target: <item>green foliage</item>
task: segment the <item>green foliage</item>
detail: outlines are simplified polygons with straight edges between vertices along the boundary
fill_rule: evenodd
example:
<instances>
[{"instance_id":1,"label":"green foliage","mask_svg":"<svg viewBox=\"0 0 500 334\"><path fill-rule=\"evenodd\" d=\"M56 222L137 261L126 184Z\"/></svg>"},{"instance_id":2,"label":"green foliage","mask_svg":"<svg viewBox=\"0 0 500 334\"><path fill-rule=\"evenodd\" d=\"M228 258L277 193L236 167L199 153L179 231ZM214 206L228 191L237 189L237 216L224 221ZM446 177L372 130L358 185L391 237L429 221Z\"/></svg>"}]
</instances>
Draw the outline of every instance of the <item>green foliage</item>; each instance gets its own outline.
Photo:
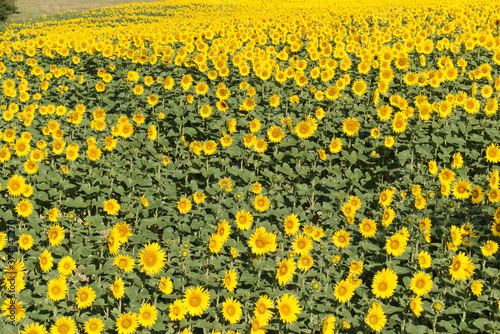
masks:
<instances>
[{"instance_id":1,"label":"green foliage","mask_svg":"<svg viewBox=\"0 0 500 334\"><path fill-rule=\"evenodd\" d=\"M15 2L15 0L0 0L0 21L6 21L9 16L14 13L17 9Z\"/></svg>"}]
</instances>

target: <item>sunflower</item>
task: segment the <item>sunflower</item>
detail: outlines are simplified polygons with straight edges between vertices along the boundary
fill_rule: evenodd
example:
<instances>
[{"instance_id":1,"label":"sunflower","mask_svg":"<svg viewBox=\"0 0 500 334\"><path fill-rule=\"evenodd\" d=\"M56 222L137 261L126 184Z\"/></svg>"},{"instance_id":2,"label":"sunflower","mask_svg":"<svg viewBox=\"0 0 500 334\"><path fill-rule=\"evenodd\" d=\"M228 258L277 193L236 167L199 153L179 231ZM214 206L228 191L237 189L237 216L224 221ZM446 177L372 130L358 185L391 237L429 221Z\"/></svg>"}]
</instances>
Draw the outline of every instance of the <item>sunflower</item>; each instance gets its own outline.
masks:
<instances>
[{"instance_id":1,"label":"sunflower","mask_svg":"<svg viewBox=\"0 0 500 334\"><path fill-rule=\"evenodd\" d=\"M432 227L432 223L430 219L431 218L425 217L419 223L419 230L426 229L430 229Z\"/></svg>"},{"instance_id":2,"label":"sunflower","mask_svg":"<svg viewBox=\"0 0 500 334\"><path fill-rule=\"evenodd\" d=\"M410 290L411 290L418 296L423 296L429 293L432 288L433 284L433 283L432 279L430 275L424 272L417 272L413 277L410 283Z\"/></svg>"},{"instance_id":3,"label":"sunflower","mask_svg":"<svg viewBox=\"0 0 500 334\"><path fill-rule=\"evenodd\" d=\"M51 245L51 246L55 247L59 246L64 238L65 233L65 229L59 225L53 225L49 230L48 234L48 238Z\"/></svg>"},{"instance_id":4,"label":"sunflower","mask_svg":"<svg viewBox=\"0 0 500 334\"><path fill-rule=\"evenodd\" d=\"M395 141L394 137L393 136L389 136L385 138L384 144L387 148L391 148L394 145Z\"/></svg>"},{"instance_id":5,"label":"sunflower","mask_svg":"<svg viewBox=\"0 0 500 334\"><path fill-rule=\"evenodd\" d=\"M41 325L37 322L36 323L32 323L26 326L25 325L23 329L21 332L21 334L47 334L47 330L45 326Z\"/></svg>"},{"instance_id":6,"label":"sunflower","mask_svg":"<svg viewBox=\"0 0 500 334\"><path fill-rule=\"evenodd\" d=\"M4 232L0 232L0 251L4 249L7 243L7 234Z\"/></svg>"},{"instance_id":7,"label":"sunflower","mask_svg":"<svg viewBox=\"0 0 500 334\"><path fill-rule=\"evenodd\" d=\"M288 236L292 236L292 235L296 234L299 229L300 225L300 223L297 215L293 214L291 214L285 218L284 225L285 231Z\"/></svg>"},{"instance_id":8,"label":"sunflower","mask_svg":"<svg viewBox=\"0 0 500 334\"><path fill-rule=\"evenodd\" d=\"M77 307L80 309L84 309L90 307L93 303L96 298L96 293L91 287L85 286L79 289L77 293L76 300Z\"/></svg>"},{"instance_id":9,"label":"sunflower","mask_svg":"<svg viewBox=\"0 0 500 334\"><path fill-rule=\"evenodd\" d=\"M382 121L386 121L390 119L393 111L391 107L388 105L381 105L377 110L377 114L380 120Z\"/></svg>"},{"instance_id":10,"label":"sunflower","mask_svg":"<svg viewBox=\"0 0 500 334\"><path fill-rule=\"evenodd\" d=\"M53 153L57 155L59 155L63 153L66 143L65 141L61 140L56 140L53 142L52 151Z\"/></svg>"},{"instance_id":11,"label":"sunflower","mask_svg":"<svg viewBox=\"0 0 500 334\"><path fill-rule=\"evenodd\" d=\"M488 199L491 203L495 203L499 201L500 201L500 190L498 189L492 189L488 194Z\"/></svg>"},{"instance_id":12,"label":"sunflower","mask_svg":"<svg viewBox=\"0 0 500 334\"><path fill-rule=\"evenodd\" d=\"M234 291L237 285L237 275L235 271L233 270L229 270L231 271L226 271L226 272L222 281L225 289L230 292Z\"/></svg>"},{"instance_id":13,"label":"sunflower","mask_svg":"<svg viewBox=\"0 0 500 334\"><path fill-rule=\"evenodd\" d=\"M312 249L313 248L312 239L308 236L302 233L296 237L292 243L292 247L293 249L296 254L305 255L309 253Z\"/></svg>"},{"instance_id":14,"label":"sunflower","mask_svg":"<svg viewBox=\"0 0 500 334\"><path fill-rule=\"evenodd\" d=\"M253 217L251 213L247 212L244 210L240 210L236 215L236 221L238 229L243 230L248 230L251 226L253 222Z\"/></svg>"},{"instance_id":15,"label":"sunflower","mask_svg":"<svg viewBox=\"0 0 500 334\"><path fill-rule=\"evenodd\" d=\"M111 290L115 299L121 299L124 294L124 282L120 277L116 277L114 282L110 287Z\"/></svg>"},{"instance_id":16,"label":"sunflower","mask_svg":"<svg viewBox=\"0 0 500 334\"><path fill-rule=\"evenodd\" d=\"M343 123L343 131L348 137L353 136L359 132L360 125L359 121L355 118L353 118L349 117L345 119Z\"/></svg>"},{"instance_id":17,"label":"sunflower","mask_svg":"<svg viewBox=\"0 0 500 334\"><path fill-rule=\"evenodd\" d=\"M256 119L253 119L250 123L250 129L251 133L254 133L260 130L261 126L261 124L260 120Z\"/></svg>"},{"instance_id":18,"label":"sunflower","mask_svg":"<svg viewBox=\"0 0 500 334\"><path fill-rule=\"evenodd\" d=\"M53 266L53 258L51 254L48 250L44 250L41 254L39 258L39 263L42 270L42 271L47 272L51 270Z\"/></svg>"},{"instance_id":19,"label":"sunflower","mask_svg":"<svg viewBox=\"0 0 500 334\"><path fill-rule=\"evenodd\" d=\"M419 209L420 210L424 209L426 205L426 201L424 197L421 195L417 195L415 199L415 208Z\"/></svg>"},{"instance_id":20,"label":"sunflower","mask_svg":"<svg viewBox=\"0 0 500 334\"><path fill-rule=\"evenodd\" d=\"M340 248L344 248L348 246L349 245L350 237L349 233L346 231L342 229L333 234L332 238L335 245L336 246Z\"/></svg>"},{"instance_id":21,"label":"sunflower","mask_svg":"<svg viewBox=\"0 0 500 334\"><path fill-rule=\"evenodd\" d=\"M382 298L383 299L388 298L392 296L397 286L398 280L397 274L390 269L382 269L382 271L378 271L373 278L372 289L373 294L378 298Z\"/></svg>"},{"instance_id":22,"label":"sunflower","mask_svg":"<svg viewBox=\"0 0 500 334\"><path fill-rule=\"evenodd\" d=\"M256 230L248 240L248 244L253 254L260 255L264 254L268 252L275 252L277 244L276 242L276 238L275 234L267 232L264 227L260 227L256 229Z\"/></svg>"},{"instance_id":23,"label":"sunflower","mask_svg":"<svg viewBox=\"0 0 500 334\"><path fill-rule=\"evenodd\" d=\"M313 258L309 255L308 254L301 256L301 257L298 262L297 267L302 271L307 271L313 266L314 262Z\"/></svg>"},{"instance_id":24,"label":"sunflower","mask_svg":"<svg viewBox=\"0 0 500 334\"><path fill-rule=\"evenodd\" d=\"M221 236L217 234L213 234L210 238L208 243L209 249L212 253L218 254L223 246L224 244L224 240Z\"/></svg>"},{"instance_id":25,"label":"sunflower","mask_svg":"<svg viewBox=\"0 0 500 334\"><path fill-rule=\"evenodd\" d=\"M113 136L108 136L104 141L104 148L109 151L113 151L116 147L117 143L117 139L114 139Z\"/></svg>"},{"instance_id":26,"label":"sunflower","mask_svg":"<svg viewBox=\"0 0 500 334\"><path fill-rule=\"evenodd\" d=\"M210 296L209 292L202 288L198 286L199 287L187 289L184 295L184 304L186 305L188 312L191 316L197 316L202 314L209 306L210 300Z\"/></svg>"},{"instance_id":27,"label":"sunflower","mask_svg":"<svg viewBox=\"0 0 500 334\"><path fill-rule=\"evenodd\" d=\"M91 318L85 322L84 327L86 334L101 334L104 328L104 323L101 319L94 317L95 318Z\"/></svg>"},{"instance_id":28,"label":"sunflower","mask_svg":"<svg viewBox=\"0 0 500 334\"><path fill-rule=\"evenodd\" d=\"M486 152L486 157L487 161L496 163L500 161L500 149L499 145L491 144L487 147Z\"/></svg>"},{"instance_id":29,"label":"sunflower","mask_svg":"<svg viewBox=\"0 0 500 334\"><path fill-rule=\"evenodd\" d=\"M38 165L35 161L31 160L27 160L24 164L23 167L27 174L28 174L32 175L37 173L38 171Z\"/></svg>"},{"instance_id":30,"label":"sunflower","mask_svg":"<svg viewBox=\"0 0 500 334\"><path fill-rule=\"evenodd\" d=\"M262 319L263 322L267 323L272 319L273 313L270 309L272 309L274 305L272 299L270 299L268 295L261 295L255 305L254 314L256 318L261 319Z\"/></svg>"},{"instance_id":31,"label":"sunflower","mask_svg":"<svg viewBox=\"0 0 500 334\"><path fill-rule=\"evenodd\" d=\"M478 100L474 97L470 97L466 99L463 105L463 107L467 113L472 114L473 114L477 113L480 109L480 104Z\"/></svg>"},{"instance_id":32,"label":"sunflower","mask_svg":"<svg viewBox=\"0 0 500 334\"><path fill-rule=\"evenodd\" d=\"M8 317L11 320L13 316L15 322L19 322L25 318L25 311L23 307L22 302L14 299L7 298L4 302L5 303L1 306L1 310L5 312L1 315Z\"/></svg>"},{"instance_id":33,"label":"sunflower","mask_svg":"<svg viewBox=\"0 0 500 334\"><path fill-rule=\"evenodd\" d=\"M263 319L258 317L254 317L251 321L251 323L250 334L265 334L267 331L267 329L263 327L265 326L269 323Z\"/></svg>"},{"instance_id":34,"label":"sunflower","mask_svg":"<svg viewBox=\"0 0 500 334\"><path fill-rule=\"evenodd\" d=\"M77 327L73 319L69 317L62 317L58 319L57 319L54 324L51 328L51 334L73 334L77 331Z\"/></svg>"},{"instance_id":35,"label":"sunflower","mask_svg":"<svg viewBox=\"0 0 500 334\"><path fill-rule=\"evenodd\" d=\"M366 83L361 79L357 79L352 85L352 90L357 96L361 96L366 93L367 87Z\"/></svg>"},{"instance_id":36,"label":"sunflower","mask_svg":"<svg viewBox=\"0 0 500 334\"><path fill-rule=\"evenodd\" d=\"M217 231L216 233L220 236L221 236L224 241L224 242L228 240L231 232L231 225L225 220L224 220L218 224Z\"/></svg>"},{"instance_id":37,"label":"sunflower","mask_svg":"<svg viewBox=\"0 0 500 334\"><path fill-rule=\"evenodd\" d=\"M134 259L133 259L127 255L128 256L121 255L117 255L112 263L118 268L123 270L128 273L133 271L134 263Z\"/></svg>"},{"instance_id":38,"label":"sunflower","mask_svg":"<svg viewBox=\"0 0 500 334\"><path fill-rule=\"evenodd\" d=\"M303 232L307 235L311 237L313 237L314 233L316 228L313 226L307 225L309 226L304 226L303 228Z\"/></svg>"},{"instance_id":39,"label":"sunflower","mask_svg":"<svg viewBox=\"0 0 500 334\"><path fill-rule=\"evenodd\" d=\"M217 144L212 140L209 140L203 144L203 150L206 155L211 155L215 153L217 148Z\"/></svg>"},{"instance_id":40,"label":"sunflower","mask_svg":"<svg viewBox=\"0 0 500 334\"><path fill-rule=\"evenodd\" d=\"M496 222L500 222L500 207L498 207L493 215L494 221Z\"/></svg>"},{"instance_id":41,"label":"sunflower","mask_svg":"<svg viewBox=\"0 0 500 334\"><path fill-rule=\"evenodd\" d=\"M450 228L451 240L454 246L459 246L461 245L463 240L462 236L462 232L461 229L454 225Z\"/></svg>"},{"instance_id":42,"label":"sunflower","mask_svg":"<svg viewBox=\"0 0 500 334\"><path fill-rule=\"evenodd\" d=\"M280 319L285 323L292 323L297 321L297 314L300 314L302 309L297 298L292 294L285 294L280 298L278 298L276 302L277 306L276 306L278 310L280 315Z\"/></svg>"},{"instance_id":43,"label":"sunflower","mask_svg":"<svg viewBox=\"0 0 500 334\"><path fill-rule=\"evenodd\" d=\"M352 286L346 281L345 280L341 280L340 282L336 284L334 291L334 295L337 300L342 303L346 303L347 302L352 298L354 294L354 290Z\"/></svg>"},{"instance_id":44,"label":"sunflower","mask_svg":"<svg viewBox=\"0 0 500 334\"><path fill-rule=\"evenodd\" d=\"M258 153L264 153L267 149L268 145L266 141L260 137L253 142L253 146L254 150Z\"/></svg>"},{"instance_id":45,"label":"sunflower","mask_svg":"<svg viewBox=\"0 0 500 334\"><path fill-rule=\"evenodd\" d=\"M79 155L78 150L79 148L78 144L72 144L68 146L66 150L66 159L71 161L75 161L78 157Z\"/></svg>"},{"instance_id":46,"label":"sunflower","mask_svg":"<svg viewBox=\"0 0 500 334\"><path fill-rule=\"evenodd\" d=\"M150 243L146 244L143 250L139 253L139 263L142 267L140 272L144 272L149 275L153 275L157 274L162 271L165 265L166 260L165 256L165 252L161 249L159 244L155 242L156 243Z\"/></svg>"},{"instance_id":47,"label":"sunflower","mask_svg":"<svg viewBox=\"0 0 500 334\"><path fill-rule=\"evenodd\" d=\"M342 207L342 211L343 213L346 217L350 215L354 215L356 211L356 210L351 203L347 202L349 203L345 203Z\"/></svg>"},{"instance_id":48,"label":"sunflower","mask_svg":"<svg viewBox=\"0 0 500 334\"><path fill-rule=\"evenodd\" d=\"M330 314L323 322L322 325L322 334L334 334L335 327L335 323L336 319L335 316Z\"/></svg>"},{"instance_id":49,"label":"sunflower","mask_svg":"<svg viewBox=\"0 0 500 334\"><path fill-rule=\"evenodd\" d=\"M34 240L32 236L28 234L23 234L19 237L18 241L19 247L24 250L29 250L33 245Z\"/></svg>"},{"instance_id":50,"label":"sunflower","mask_svg":"<svg viewBox=\"0 0 500 334\"><path fill-rule=\"evenodd\" d=\"M441 182L442 183L451 184L455 179L455 173L452 171L446 168L439 173L439 178Z\"/></svg>"},{"instance_id":51,"label":"sunflower","mask_svg":"<svg viewBox=\"0 0 500 334\"><path fill-rule=\"evenodd\" d=\"M167 295L171 294L173 291L173 284L170 278L167 278L161 277L160 281L158 285L158 289Z\"/></svg>"},{"instance_id":52,"label":"sunflower","mask_svg":"<svg viewBox=\"0 0 500 334\"><path fill-rule=\"evenodd\" d=\"M458 181L454 183L452 188L453 190L453 195L458 199L465 199L469 197L470 195L471 187L470 183L464 180L458 180Z\"/></svg>"},{"instance_id":53,"label":"sunflower","mask_svg":"<svg viewBox=\"0 0 500 334\"><path fill-rule=\"evenodd\" d=\"M120 209L120 205L117 200L113 199L111 199L103 202L103 210L109 215L115 215Z\"/></svg>"},{"instance_id":54,"label":"sunflower","mask_svg":"<svg viewBox=\"0 0 500 334\"><path fill-rule=\"evenodd\" d=\"M185 305L183 300L177 299L173 302L174 303L169 304L169 313L168 315L171 321L178 321L184 319L184 318L188 311Z\"/></svg>"},{"instance_id":55,"label":"sunflower","mask_svg":"<svg viewBox=\"0 0 500 334\"><path fill-rule=\"evenodd\" d=\"M222 307L222 312L224 319L230 323L231 324L236 324L240 319L242 314L242 310L241 303L237 300L230 297L223 302Z\"/></svg>"},{"instance_id":56,"label":"sunflower","mask_svg":"<svg viewBox=\"0 0 500 334\"><path fill-rule=\"evenodd\" d=\"M270 106L275 108L279 106L280 102L280 98L279 96L275 94L276 95L271 96L269 100L269 102Z\"/></svg>"},{"instance_id":57,"label":"sunflower","mask_svg":"<svg viewBox=\"0 0 500 334\"><path fill-rule=\"evenodd\" d=\"M23 192L26 186L25 180L22 176L14 175L8 181L8 183L6 187L8 191L9 195L9 196L16 197L20 196Z\"/></svg>"},{"instance_id":58,"label":"sunflower","mask_svg":"<svg viewBox=\"0 0 500 334\"><path fill-rule=\"evenodd\" d=\"M47 214L49 221L54 222L56 222L60 215L59 212L60 211L56 208L52 208Z\"/></svg>"},{"instance_id":59,"label":"sunflower","mask_svg":"<svg viewBox=\"0 0 500 334\"><path fill-rule=\"evenodd\" d=\"M177 206L177 207L180 213L186 214L187 213L190 211L192 206L190 200L187 198L182 198L178 201Z\"/></svg>"},{"instance_id":60,"label":"sunflower","mask_svg":"<svg viewBox=\"0 0 500 334\"><path fill-rule=\"evenodd\" d=\"M14 146L15 152L15 153L18 157L22 157L27 156L31 148L28 141L21 138L17 140Z\"/></svg>"},{"instance_id":61,"label":"sunflower","mask_svg":"<svg viewBox=\"0 0 500 334\"><path fill-rule=\"evenodd\" d=\"M263 212L267 210L270 206L270 201L266 197L261 195L257 195L254 200L254 208L258 211Z\"/></svg>"},{"instance_id":62,"label":"sunflower","mask_svg":"<svg viewBox=\"0 0 500 334\"><path fill-rule=\"evenodd\" d=\"M480 296L482 292L483 284L480 280L475 280L471 285L471 290L474 295L478 297Z\"/></svg>"},{"instance_id":63,"label":"sunflower","mask_svg":"<svg viewBox=\"0 0 500 334\"><path fill-rule=\"evenodd\" d=\"M450 185L446 183L443 183L440 188L440 190L441 194L445 197L448 197L450 195L451 189Z\"/></svg>"},{"instance_id":64,"label":"sunflower","mask_svg":"<svg viewBox=\"0 0 500 334\"><path fill-rule=\"evenodd\" d=\"M482 188L478 185L473 189L472 189L471 193L470 193L472 201L475 204L477 204L481 203L484 198L484 194Z\"/></svg>"},{"instance_id":65,"label":"sunflower","mask_svg":"<svg viewBox=\"0 0 500 334\"><path fill-rule=\"evenodd\" d=\"M230 178L224 178L220 180L219 181L219 187L220 191L223 191L228 192L232 191L232 182Z\"/></svg>"},{"instance_id":66,"label":"sunflower","mask_svg":"<svg viewBox=\"0 0 500 334\"><path fill-rule=\"evenodd\" d=\"M321 149L319 150L318 151L318 155L321 160L326 161L326 155L325 150Z\"/></svg>"},{"instance_id":67,"label":"sunflower","mask_svg":"<svg viewBox=\"0 0 500 334\"><path fill-rule=\"evenodd\" d=\"M315 128L314 123L311 122L311 120L303 120L297 124L295 128L295 132L299 138L304 139L311 137L314 133L316 129Z\"/></svg>"},{"instance_id":68,"label":"sunflower","mask_svg":"<svg viewBox=\"0 0 500 334\"><path fill-rule=\"evenodd\" d=\"M158 317L158 313L156 308L154 305L148 304L142 304L137 318L138 322L142 327L146 328L150 327L154 325Z\"/></svg>"},{"instance_id":69,"label":"sunflower","mask_svg":"<svg viewBox=\"0 0 500 334\"><path fill-rule=\"evenodd\" d=\"M18 215L25 218L29 217L33 211L33 205L27 200L21 200L16 207L16 211Z\"/></svg>"},{"instance_id":70,"label":"sunflower","mask_svg":"<svg viewBox=\"0 0 500 334\"><path fill-rule=\"evenodd\" d=\"M67 287L66 280L64 276L60 276L56 278L51 280L47 283L48 288L47 293L49 298L54 301L58 301L63 299L66 297L67 291Z\"/></svg>"},{"instance_id":71,"label":"sunflower","mask_svg":"<svg viewBox=\"0 0 500 334\"><path fill-rule=\"evenodd\" d=\"M284 133L282 129L280 127L276 126L273 126L268 130L267 135L269 140L274 143L278 143L282 141L284 137Z\"/></svg>"},{"instance_id":72,"label":"sunflower","mask_svg":"<svg viewBox=\"0 0 500 334\"><path fill-rule=\"evenodd\" d=\"M136 85L133 89L133 93L138 96L142 95L144 91L144 87L140 85Z\"/></svg>"},{"instance_id":73,"label":"sunflower","mask_svg":"<svg viewBox=\"0 0 500 334\"><path fill-rule=\"evenodd\" d=\"M128 312L130 313L124 313L117 319L115 324L117 333L120 334L131 334L135 332L139 325L137 319L137 315L134 313Z\"/></svg>"},{"instance_id":74,"label":"sunflower","mask_svg":"<svg viewBox=\"0 0 500 334\"><path fill-rule=\"evenodd\" d=\"M227 147L231 146L232 142L232 138L228 135L227 134L220 139L221 144L223 147Z\"/></svg>"},{"instance_id":75,"label":"sunflower","mask_svg":"<svg viewBox=\"0 0 500 334\"><path fill-rule=\"evenodd\" d=\"M30 185L26 185L24 192L23 191L23 196L26 198L28 198L32 196L33 192L33 187Z\"/></svg>"},{"instance_id":76,"label":"sunflower","mask_svg":"<svg viewBox=\"0 0 500 334\"><path fill-rule=\"evenodd\" d=\"M453 280L458 280L462 279L466 280L467 278L471 277L475 268L472 262L463 252L459 252L459 254L453 259L452 263L449 267L449 271L451 275Z\"/></svg>"},{"instance_id":77,"label":"sunflower","mask_svg":"<svg viewBox=\"0 0 500 334\"><path fill-rule=\"evenodd\" d=\"M118 233L117 235L119 240L121 243L125 243L127 242L129 237L132 235L130 226L126 223L125 222L121 222L119 223L114 225L113 229L117 231Z\"/></svg>"},{"instance_id":78,"label":"sunflower","mask_svg":"<svg viewBox=\"0 0 500 334\"><path fill-rule=\"evenodd\" d=\"M488 240L484 246L480 248L483 255L484 256L486 257L494 255L498 250L499 246L498 247L498 243L494 242L495 241Z\"/></svg>"},{"instance_id":79,"label":"sunflower","mask_svg":"<svg viewBox=\"0 0 500 334\"><path fill-rule=\"evenodd\" d=\"M360 275L363 271L363 263L360 261L352 261L349 268L349 273L351 273L355 275Z\"/></svg>"},{"instance_id":80,"label":"sunflower","mask_svg":"<svg viewBox=\"0 0 500 334\"><path fill-rule=\"evenodd\" d=\"M293 260L288 258L285 258L280 262L277 270L276 277L280 286L289 283L293 278L293 276L295 272L295 264Z\"/></svg>"},{"instance_id":81,"label":"sunflower","mask_svg":"<svg viewBox=\"0 0 500 334\"><path fill-rule=\"evenodd\" d=\"M250 148L254 146L255 141L257 140L255 135L253 134L247 134L243 139L244 145L246 148Z\"/></svg>"},{"instance_id":82,"label":"sunflower","mask_svg":"<svg viewBox=\"0 0 500 334\"><path fill-rule=\"evenodd\" d=\"M382 192L379 197L379 204L383 206L384 207L388 207L392 202L393 191L390 190L392 189L387 189L383 191Z\"/></svg>"},{"instance_id":83,"label":"sunflower","mask_svg":"<svg viewBox=\"0 0 500 334\"><path fill-rule=\"evenodd\" d=\"M370 309L365 320L366 324L373 330L377 332L381 331L382 329L385 325L387 321L387 318L384 312L381 307L379 303L374 303Z\"/></svg>"},{"instance_id":84,"label":"sunflower","mask_svg":"<svg viewBox=\"0 0 500 334\"><path fill-rule=\"evenodd\" d=\"M359 225L359 229L361 233L364 238L370 238L374 236L377 230L377 226L375 221L370 219L364 219Z\"/></svg>"},{"instance_id":85,"label":"sunflower","mask_svg":"<svg viewBox=\"0 0 500 334\"><path fill-rule=\"evenodd\" d=\"M407 243L407 239L403 236L399 234L394 234L391 238L387 239L386 244L386 248L387 254L392 255L396 257L400 256L405 253Z\"/></svg>"},{"instance_id":86,"label":"sunflower","mask_svg":"<svg viewBox=\"0 0 500 334\"><path fill-rule=\"evenodd\" d=\"M121 246L121 242L119 237L119 233L116 229L112 229L108 237L107 244L108 242L108 248L110 252L112 255L116 255L119 250Z\"/></svg>"},{"instance_id":87,"label":"sunflower","mask_svg":"<svg viewBox=\"0 0 500 334\"><path fill-rule=\"evenodd\" d=\"M67 257L62 258L59 263L58 266L58 271L59 271L61 275L67 276L71 274L76 268L76 261L72 258L69 256L65 256Z\"/></svg>"},{"instance_id":88,"label":"sunflower","mask_svg":"<svg viewBox=\"0 0 500 334\"><path fill-rule=\"evenodd\" d=\"M494 97L487 101L484 107L485 114L488 116L490 116L496 114L498 110L498 99Z\"/></svg>"},{"instance_id":89,"label":"sunflower","mask_svg":"<svg viewBox=\"0 0 500 334\"><path fill-rule=\"evenodd\" d=\"M389 207L386 207L382 216L382 225L386 227L392 224L393 221L395 217L395 214L393 209Z\"/></svg>"},{"instance_id":90,"label":"sunflower","mask_svg":"<svg viewBox=\"0 0 500 334\"><path fill-rule=\"evenodd\" d=\"M204 105L200 108L199 113L202 118L209 118L212 113L212 108L208 105Z\"/></svg>"},{"instance_id":91,"label":"sunflower","mask_svg":"<svg viewBox=\"0 0 500 334\"><path fill-rule=\"evenodd\" d=\"M0 162L3 163L8 162L6 161L10 160L11 156L10 150L6 147L3 147L0 151Z\"/></svg>"},{"instance_id":92,"label":"sunflower","mask_svg":"<svg viewBox=\"0 0 500 334\"><path fill-rule=\"evenodd\" d=\"M406 129L407 124L408 124L405 118L405 116L401 117L395 117L392 122L393 130L396 133L400 133L405 131ZM398 116L399 112L395 115Z\"/></svg>"},{"instance_id":93,"label":"sunflower","mask_svg":"<svg viewBox=\"0 0 500 334\"><path fill-rule=\"evenodd\" d=\"M423 310L422 303L423 305L423 303L420 296L417 296L413 298L410 303L410 308L417 318L420 317L421 313Z\"/></svg>"},{"instance_id":94,"label":"sunflower","mask_svg":"<svg viewBox=\"0 0 500 334\"><path fill-rule=\"evenodd\" d=\"M243 103L239 108L239 110L246 111L251 111L255 109L256 103L251 97L247 97L243 102Z\"/></svg>"},{"instance_id":95,"label":"sunflower","mask_svg":"<svg viewBox=\"0 0 500 334\"><path fill-rule=\"evenodd\" d=\"M196 204L201 204L205 202L206 194L197 192L193 194L193 199Z\"/></svg>"}]
</instances>

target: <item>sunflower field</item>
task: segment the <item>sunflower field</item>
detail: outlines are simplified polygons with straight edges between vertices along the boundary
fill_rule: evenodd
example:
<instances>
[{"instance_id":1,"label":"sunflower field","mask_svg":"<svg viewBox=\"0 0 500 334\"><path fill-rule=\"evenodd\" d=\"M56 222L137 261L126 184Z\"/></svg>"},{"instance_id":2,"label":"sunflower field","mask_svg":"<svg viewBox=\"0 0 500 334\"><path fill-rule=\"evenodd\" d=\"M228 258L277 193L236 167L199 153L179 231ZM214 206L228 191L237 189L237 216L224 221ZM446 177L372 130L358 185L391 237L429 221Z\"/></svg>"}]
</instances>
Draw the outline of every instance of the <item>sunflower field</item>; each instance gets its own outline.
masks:
<instances>
[{"instance_id":1,"label":"sunflower field","mask_svg":"<svg viewBox=\"0 0 500 334\"><path fill-rule=\"evenodd\" d=\"M500 122L498 108L500 92L500 5L493 1L319 1L174 0L103 8L81 13L69 13L6 25L0 32L0 192L0 334L198 333L202 334L325 333L500 333L500 188Z\"/></svg>"}]
</instances>

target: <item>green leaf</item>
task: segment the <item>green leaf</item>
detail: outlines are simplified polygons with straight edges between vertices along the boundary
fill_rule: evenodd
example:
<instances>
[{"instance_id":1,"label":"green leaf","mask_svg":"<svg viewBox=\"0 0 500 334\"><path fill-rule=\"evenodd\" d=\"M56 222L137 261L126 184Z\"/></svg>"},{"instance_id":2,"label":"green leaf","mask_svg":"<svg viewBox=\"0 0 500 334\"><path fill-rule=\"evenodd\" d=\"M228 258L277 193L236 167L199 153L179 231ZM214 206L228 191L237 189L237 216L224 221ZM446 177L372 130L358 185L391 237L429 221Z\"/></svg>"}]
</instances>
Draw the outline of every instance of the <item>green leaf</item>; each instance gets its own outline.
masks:
<instances>
[{"instance_id":1,"label":"green leaf","mask_svg":"<svg viewBox=\"0 0 500 334\"><path fill-rule=\"evenodd\" d=\"M342 151L342 156L347 160L353 165L357 162L357 155L356 151L353 150L350 155L347 151L343 150Z\"/></svg>"},{"instance_id":2,"label":"green leaf","mask_svg":"<svg viewBox=\"0 0 500 334\"><path fill-rule=\"evenodd\" d=\"M424 334L428 333L429 328L426 326L421 325L417 326L414 325L410 323L411 324L408 324L406 328L405 327L407 333L412 334Z\"/></svg>"},{"instance_id":3,"label":"green leaf","mask_svg":"<svg viewBox=\"0 0 500 334\"><path fill-rule=\"evenodd\" d=\"M485 330L484 326L490 323L490 321L488 319L480 317L475 320L474 319L473 325L477 327L479 330L483 331Z\"/></svg>"}]
</instances>

